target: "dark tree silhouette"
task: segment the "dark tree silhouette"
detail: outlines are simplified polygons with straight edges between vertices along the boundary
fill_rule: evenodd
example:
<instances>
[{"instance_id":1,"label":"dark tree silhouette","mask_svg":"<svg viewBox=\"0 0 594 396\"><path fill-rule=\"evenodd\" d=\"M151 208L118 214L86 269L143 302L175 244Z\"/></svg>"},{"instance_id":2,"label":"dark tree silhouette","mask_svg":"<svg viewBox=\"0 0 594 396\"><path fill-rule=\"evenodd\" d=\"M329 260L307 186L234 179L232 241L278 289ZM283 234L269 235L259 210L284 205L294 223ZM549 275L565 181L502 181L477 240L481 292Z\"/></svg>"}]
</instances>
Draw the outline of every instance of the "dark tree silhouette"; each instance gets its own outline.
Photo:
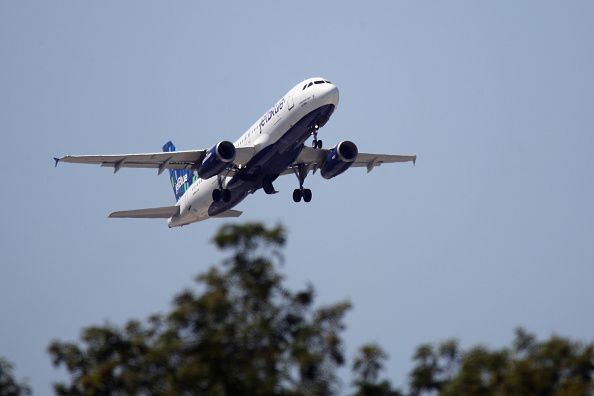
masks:
<instances>
[{"instance_id":1,"label":"dark tree silhouette","mask_svg":"<svg viewBox=\"0 0 594 396\"><path fill-rule=\"evenodd\" d=\"M356 392L353 396L401 396L400 392L392 388L390 382L386 380L378 382L379 374L383 369L384 362L387 358L387 354L376 344L368 344L359 348L359 351L354 360L352 368L355 377L353 384L356 388Z\"/></svg>"},{"instance_id":2,"label":"dark tree silhouette","mask_svg":"<svg viewBox=\"0 0 594 396\"><path fill-rule=\"evenodd\" d=\"M13 365L7 360L1 357L0 358L0 396L12 396L31 395L31 390L27 383L18 381L14 378L13 371Z\"/></svg>"},{"instance_id":3,"label":"dark tree silhouette","mask_svg":"<svg viewBox=\"0 0 594 396\"><path fill-rule=\"evenodd\" d=\"M538 342L535 336L522 329L518 329L512 347L492 350L482 346L475 346L466 351L460 351L456 341L448 341L435 347L427 344L420 346L414 356L415 366L410 375L410 395L437 394L445 396L456 395L581 395L586 396L594 394L594 345L575 342L555 335L545 341Z\"/></svg>"},{"instance_id":4,"label":"dark tree silhouette","mask_svg":"<svg viewBox=\"0 0 594 396\"><path fill-rule=\"evenodd\" d=\"M344 316L350 308L348 301L318 308L314 306L315 291L311 285L297 292L285 288L278 266L283 262L282 250L286 239L282 227L267 228L257 223L223 226L213 239L216 247L230 254L221 266L215 266L196 277L197 286L179 293L174 299L171 310L163 315L153 315L145 321L130 321L124 326L92 326L82 330L80 343L53 341L48 348L54 365L66 367L70 380L54 385L56 393L62 395L282 395L333 395L340 391L335 369L345 364L342 338ZM352 385L355 396L450 395L593 395L594 345L576 342L557 336L540 342L531 334L519 328L511 347L493 350L479 345L463 351L456 340L420 345L414 354L408 393L393 388L388 380L379 380L387 356L378 345L371 344L361 347L352 364L353 376ZM12 380L10 364L0 360L0 396L30 394L29 388Z\"/></svg>"},{"instance_id":5,"label":"dark tree silhouette","mask_svg":"<svg viewBox=\"0 0 594 396\"><path fill-rule=\"evenodd\" d=\"M281 249L285 242L285 233L281 227L266 228L259 224L225 225L214 238L215 245L231 254L222 267L213 267L196 278L198 285L196 289L184 291L175 297L172 309L168 314L151 316L146 323L131 321L122 328L111 326L93 326L83 330L80 344L55 341L48 348L54 365L66 367L71 377L68 382L55 384L55 391L62 395L137 394L216 395L326 395L336 393L338 382L334 369L345 362L341 334L344 328L343 318L351 304L344 302L314 309L314 289L310 286L294 293L283 286L283 278L275 268L282 260Z\"/></svg>"}]
</instances>

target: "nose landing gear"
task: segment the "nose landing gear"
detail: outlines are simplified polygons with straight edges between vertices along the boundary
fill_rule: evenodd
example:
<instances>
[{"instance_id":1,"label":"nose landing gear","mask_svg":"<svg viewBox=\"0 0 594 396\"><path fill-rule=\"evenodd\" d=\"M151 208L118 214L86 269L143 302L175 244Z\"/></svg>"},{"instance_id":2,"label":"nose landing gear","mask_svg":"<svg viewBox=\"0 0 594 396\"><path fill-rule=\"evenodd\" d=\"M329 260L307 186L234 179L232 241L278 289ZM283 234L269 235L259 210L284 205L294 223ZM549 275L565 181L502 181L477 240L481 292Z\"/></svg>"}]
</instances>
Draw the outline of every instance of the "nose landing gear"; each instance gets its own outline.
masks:
<instances>
[{"instance_id":1,"label":"nose landing gear","mask_svg":"<svg viewBox=\"0 0 594 396\"><path fill-rule=\"evenodd\" d=\"M313 134L314 139L312 142L312 147L315 148L321 149L322 147L322 140L317 138L319 126L318 124L315 124L313 128L311 133Z\"/></svg>"},{"instance_id":2,"label":"nose landing gear","mask_svg":"<svg viewBox=\"0 0 594 396\"><path fill-rule=\"evenodd\" d=\"M294 202L300 202L303 197L304 202L310 202L312 198L312 193L310 189L306 189L302 186L307 175L308 169L305 164L300 164L293 168L293 169L299 181L299 188L293 191L293 198Z\"/></svg>"}]
</instances>

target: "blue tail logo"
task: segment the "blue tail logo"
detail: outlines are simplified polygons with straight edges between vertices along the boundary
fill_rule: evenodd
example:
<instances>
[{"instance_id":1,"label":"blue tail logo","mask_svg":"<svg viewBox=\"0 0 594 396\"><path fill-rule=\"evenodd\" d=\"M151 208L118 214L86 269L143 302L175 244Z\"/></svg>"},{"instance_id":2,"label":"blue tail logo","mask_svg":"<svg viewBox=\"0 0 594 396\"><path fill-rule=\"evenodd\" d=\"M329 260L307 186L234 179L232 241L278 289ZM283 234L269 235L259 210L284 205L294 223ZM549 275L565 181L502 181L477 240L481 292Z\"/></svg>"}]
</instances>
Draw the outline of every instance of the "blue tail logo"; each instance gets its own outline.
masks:
<instances>
[{"instance_id":1,"label":"blue tail logo","mask_svg":"<svg viewBox=\"0 0 594 396\"><path fill-rule=\"evenodd\" d=\"M177 202L189 188L197 179L191 170L186 170L170 169L169 171L171 183L175 196ZM176 150L174 144L169 140L163 147L163 152L172 152Z\"/></svg>"}]
</instances>

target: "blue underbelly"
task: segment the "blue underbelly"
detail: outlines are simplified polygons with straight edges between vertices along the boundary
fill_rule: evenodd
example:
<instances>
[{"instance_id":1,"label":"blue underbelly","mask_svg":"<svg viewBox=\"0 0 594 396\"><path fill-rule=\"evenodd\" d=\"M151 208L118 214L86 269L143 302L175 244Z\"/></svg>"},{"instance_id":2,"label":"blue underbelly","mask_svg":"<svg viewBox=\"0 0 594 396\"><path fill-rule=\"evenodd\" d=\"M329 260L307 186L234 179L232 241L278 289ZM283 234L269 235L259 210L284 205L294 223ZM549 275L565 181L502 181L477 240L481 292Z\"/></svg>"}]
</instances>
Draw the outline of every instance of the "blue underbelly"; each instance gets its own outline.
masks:
<instances>
[{"instance_id":1,"label":"blue underbelly","mask_svg":"<svg viewBox=\"0 0 594 396\"><path fill-rule=\"evenodd\" d=\"M227 202L213 202L208 209L209 216L214 216L232 208L244 199L250 193L262 187L262 183L266 178L273 180L289 166L293 163L301 151L304 143L311 134L311 127L316 123L322 125L328 120L334 109L334 105L330 104L321 107L307 114L285 133L279 140L260 151L251 159L241 171L237 172L226 186L231 192L231 200Z\"/></svg>"}]
</instances>

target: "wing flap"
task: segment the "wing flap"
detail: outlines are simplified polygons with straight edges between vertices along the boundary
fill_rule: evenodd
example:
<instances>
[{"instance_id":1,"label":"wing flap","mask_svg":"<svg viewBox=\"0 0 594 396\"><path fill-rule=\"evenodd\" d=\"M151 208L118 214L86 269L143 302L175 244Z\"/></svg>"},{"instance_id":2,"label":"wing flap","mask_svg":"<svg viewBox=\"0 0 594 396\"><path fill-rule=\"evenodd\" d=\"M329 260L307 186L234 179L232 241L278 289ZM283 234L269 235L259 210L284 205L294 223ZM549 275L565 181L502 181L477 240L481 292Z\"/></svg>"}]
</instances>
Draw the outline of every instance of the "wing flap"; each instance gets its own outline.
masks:
<instances>
[{"instance_id":1,"label":"wing flap","mask_svg":"<svg viewBox=\"0 0 594 396\"><path fill-rule=\"evenodd\" d=\"M113 212L108 216L111 218L169 218L178 214L179 214L179 206L167 206L163 207L140 209L120 211Z\"/></svg>"}]
</instances>

